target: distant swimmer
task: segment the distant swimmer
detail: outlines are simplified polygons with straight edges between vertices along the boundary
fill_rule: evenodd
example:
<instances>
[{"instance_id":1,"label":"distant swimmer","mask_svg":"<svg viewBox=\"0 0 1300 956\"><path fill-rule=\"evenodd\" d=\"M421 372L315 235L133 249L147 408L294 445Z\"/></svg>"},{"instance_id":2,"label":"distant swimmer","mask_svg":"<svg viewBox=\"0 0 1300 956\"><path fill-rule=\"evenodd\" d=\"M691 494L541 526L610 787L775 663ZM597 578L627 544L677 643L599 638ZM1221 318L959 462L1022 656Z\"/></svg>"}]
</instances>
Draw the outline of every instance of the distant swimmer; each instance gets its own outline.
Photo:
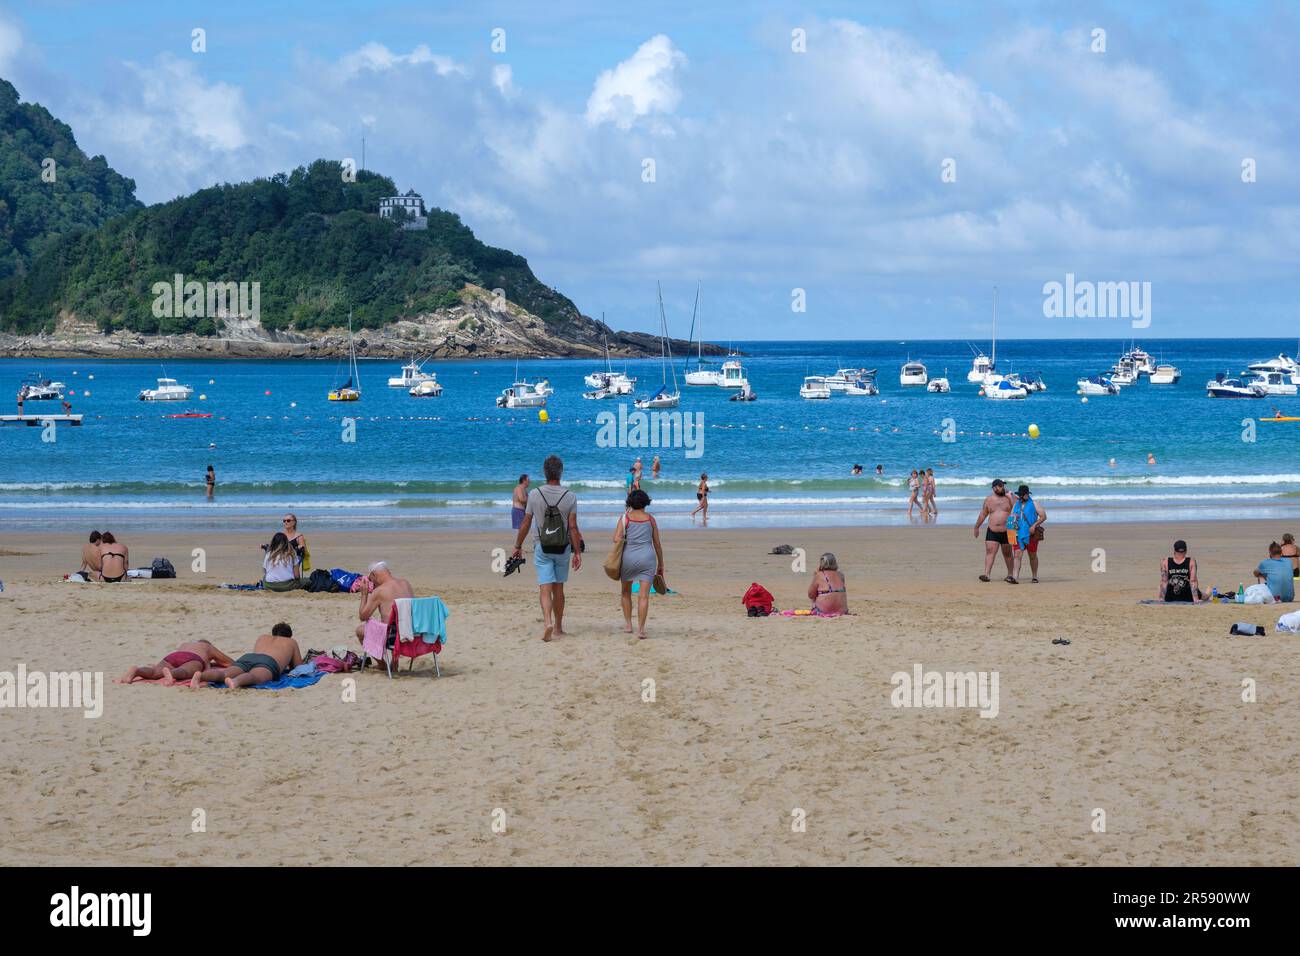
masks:
<instances>
[{"instance_id":1,"label":"distant swimmer","mask_svg":"<svg viewBox=\"0 0 1300 956\"><path fill-rule=\"evenodd\" d=\"M1150 467L1156 465L1156 459L1153 453L1148 453L1147 459L1147 463Z\"/></svg>"},{"instance_id":2,"label":"distant swimmer","mask_svg":"<svg viewBox=\"0 0 1300 956\"><path fill-rule=\"evenodd\" d=\"M882 476L884 472L883 465L877 464L875 467L875 471L877 476Z\"/></svg>"},{"instance_id":3,"label":"distant swimmer","mask_svg":"<svg viewBox=\"0 0 1300 956\"><path fill-rule=\"evenodd\" d=\"M859 464L854 464L851 470L851 474L855 476L861 475L863 471L863 467Z\"/></svg>"}]
</instances>

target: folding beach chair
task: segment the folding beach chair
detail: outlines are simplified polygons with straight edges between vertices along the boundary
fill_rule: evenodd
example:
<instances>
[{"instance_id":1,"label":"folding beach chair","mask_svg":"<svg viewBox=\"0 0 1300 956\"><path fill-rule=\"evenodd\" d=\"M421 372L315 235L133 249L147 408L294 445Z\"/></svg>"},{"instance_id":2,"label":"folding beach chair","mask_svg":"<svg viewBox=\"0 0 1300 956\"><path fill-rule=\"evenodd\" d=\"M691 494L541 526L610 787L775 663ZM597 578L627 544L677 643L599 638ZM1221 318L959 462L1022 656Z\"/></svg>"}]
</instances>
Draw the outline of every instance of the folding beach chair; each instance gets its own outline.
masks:
<instances>
[{"instance_id":1,"label":"folding beach chair","mask_svg":"<svg viewBox=\"0 0 1300 956\"><path fill-rule=\"evenodd\" d=\"M435 600L433 597L422 599L399 599L393 603L387 623L383 660L390 680L400 672L400 658L409 658L408 673L413 669L414 659L432 653L434 656L435 676L440 678L441 674L438 658L445 642L445 635L436 635L433 642L426 641L423 635L416 636L411 640L405 641L399 640L398 629L399 610L398 603L403 600L416 601ZM363 660L362 669L369 663L370 656L363 648L362 655Z\"/></svg>"}]
</instances>

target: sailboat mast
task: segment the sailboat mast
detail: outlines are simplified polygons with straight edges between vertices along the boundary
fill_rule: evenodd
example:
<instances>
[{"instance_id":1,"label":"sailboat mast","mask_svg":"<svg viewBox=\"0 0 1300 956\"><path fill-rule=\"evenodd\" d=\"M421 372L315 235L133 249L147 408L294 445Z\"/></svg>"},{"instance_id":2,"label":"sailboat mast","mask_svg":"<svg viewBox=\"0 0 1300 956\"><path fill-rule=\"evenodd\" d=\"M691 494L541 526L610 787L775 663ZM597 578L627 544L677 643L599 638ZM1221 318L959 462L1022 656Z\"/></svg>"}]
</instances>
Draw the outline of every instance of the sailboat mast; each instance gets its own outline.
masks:
<instances>
[{"instance_id":1,"label":"sailboat mast","mask_svg":"<svg viewBox=\"0 0 1300 956\"><path fill-rule=\"evenodd\" d=\"M995 284L994 288L993 303L992 353L991 364L991 371L996 368L996 334L997 312L997 288Z\"/></svg>"}]
</instances>

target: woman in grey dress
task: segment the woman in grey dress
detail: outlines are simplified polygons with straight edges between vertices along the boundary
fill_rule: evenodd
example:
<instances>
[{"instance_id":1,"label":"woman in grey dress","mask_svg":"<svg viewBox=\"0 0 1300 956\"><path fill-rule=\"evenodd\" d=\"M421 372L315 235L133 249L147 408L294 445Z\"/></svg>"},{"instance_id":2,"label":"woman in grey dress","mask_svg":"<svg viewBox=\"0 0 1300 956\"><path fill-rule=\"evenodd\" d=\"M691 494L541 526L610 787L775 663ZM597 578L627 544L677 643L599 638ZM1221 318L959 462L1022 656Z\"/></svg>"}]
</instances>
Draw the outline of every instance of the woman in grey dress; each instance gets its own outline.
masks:
<instances>
[{"instance_id":1,"label":"woman in grey dress","mask_svg":"<svg viewBox=\"0 0 1300 956\"><path fill-rule=\"evenodd\" d=\"M663 552L656 521L645 510L652 500L644 490L634 489L626 499L627 510L617 523L614 534L614 540L624 539L620 578L621 584L621 601L626 633L632 633L632 582L641 582L638 594L638 637L644 640L652 578L657 574L662 575L664 570Z\"/></svg>"}]
</instances>

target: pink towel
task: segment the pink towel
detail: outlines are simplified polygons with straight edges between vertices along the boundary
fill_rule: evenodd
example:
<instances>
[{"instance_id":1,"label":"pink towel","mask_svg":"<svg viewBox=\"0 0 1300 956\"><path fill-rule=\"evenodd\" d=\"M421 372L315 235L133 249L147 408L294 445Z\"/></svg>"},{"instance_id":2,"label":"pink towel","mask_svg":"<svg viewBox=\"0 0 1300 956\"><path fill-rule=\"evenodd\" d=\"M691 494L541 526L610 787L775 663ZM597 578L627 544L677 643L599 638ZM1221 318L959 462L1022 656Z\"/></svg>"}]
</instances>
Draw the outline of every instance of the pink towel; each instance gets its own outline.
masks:
<instances>
[{"instance_id":1,"label":"pink towel","mask_svg":"<svg viewBox=\"0 0 1300 956\"><path fill-rule=\"evenodd\" d=\"M373 658L382 659L384 654L388 629L387 622L373 617L365 622L363 645L363 650Z\"/></svg>"}]
</instances>

